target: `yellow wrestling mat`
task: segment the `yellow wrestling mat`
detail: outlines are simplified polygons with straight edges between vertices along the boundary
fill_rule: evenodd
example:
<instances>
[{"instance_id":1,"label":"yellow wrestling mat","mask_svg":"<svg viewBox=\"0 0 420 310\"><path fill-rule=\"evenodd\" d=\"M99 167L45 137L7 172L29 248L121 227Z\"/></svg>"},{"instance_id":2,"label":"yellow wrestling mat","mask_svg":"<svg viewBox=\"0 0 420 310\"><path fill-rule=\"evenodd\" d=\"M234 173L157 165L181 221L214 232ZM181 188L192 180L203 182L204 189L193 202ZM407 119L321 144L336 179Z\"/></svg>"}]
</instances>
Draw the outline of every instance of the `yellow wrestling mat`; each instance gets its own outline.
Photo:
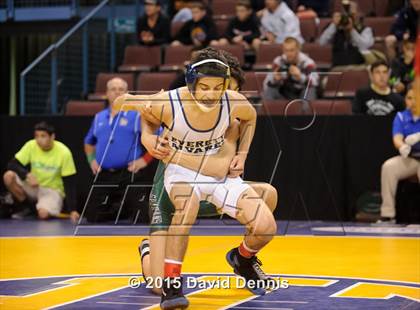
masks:
<instances>
[{"instance_id":1,"label":"yellow wrestling mat","mask_svg":"<svg viewBox=\"0 0 420 310\"><path fill-rule=\"evenodd\" d=\"M246 290L234 287L224 288L189 288L184 291L190 296L191 309L338 309L342 308L389 309L420 309L420 239L408 237L290 236L277 236L259 255L265 272L287 280L290 285L287 289L281 288L264 296L255 296ZM39 309L59 306L70 309L121 309L158 308L159 298L142 286L136 289L128 287L128 279L141 273L137 248L142 236L102 236L84 237L65 236L61 237L0 237L0 268L1 286L0 309ZM226 252L241 242L241 236L192 236L183 267L183 273L199 279L210 280L233 274L225 259Z\"/></svg>"}]
</instances>

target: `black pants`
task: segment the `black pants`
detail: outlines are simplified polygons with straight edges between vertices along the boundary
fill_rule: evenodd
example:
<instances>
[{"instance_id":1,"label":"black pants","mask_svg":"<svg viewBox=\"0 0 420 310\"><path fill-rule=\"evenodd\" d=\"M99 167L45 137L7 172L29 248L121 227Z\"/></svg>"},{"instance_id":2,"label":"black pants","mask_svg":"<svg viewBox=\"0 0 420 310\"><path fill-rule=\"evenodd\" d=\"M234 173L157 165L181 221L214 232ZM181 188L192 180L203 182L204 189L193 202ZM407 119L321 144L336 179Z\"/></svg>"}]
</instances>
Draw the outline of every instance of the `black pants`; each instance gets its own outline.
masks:
<instances>
[{"instance_id":1,"label":"black pants","mask_svg":"<svg viewBox=\"0 0 420 310\"><path fill-rule=\"evenodd\" d=\"M120 220L125 220L125 223L148 223L148 205L149 195L153 182L153 176L156 169L156 163L152 163L145 168L134 174L128 171L126 168L114 170L103 170L93 179L92 184L85 206L83 215L89 223L108 222L115 224L121 223Z\"/></svg>"}]
</instances>

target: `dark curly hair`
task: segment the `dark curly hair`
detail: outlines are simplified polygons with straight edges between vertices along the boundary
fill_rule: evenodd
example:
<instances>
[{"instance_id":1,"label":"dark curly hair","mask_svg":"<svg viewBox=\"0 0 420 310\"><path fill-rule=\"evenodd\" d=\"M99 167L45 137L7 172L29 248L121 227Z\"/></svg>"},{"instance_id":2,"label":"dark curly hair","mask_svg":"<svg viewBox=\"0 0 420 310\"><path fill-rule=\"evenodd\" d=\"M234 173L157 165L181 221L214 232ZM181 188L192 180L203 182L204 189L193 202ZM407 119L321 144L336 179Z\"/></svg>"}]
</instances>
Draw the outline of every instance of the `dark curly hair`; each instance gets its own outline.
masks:
<instances>
[{"instance_id":1,"label":"dark curly hair","mask_svg":"<svg viewBox=\"0 0 420 310\"><path fill-rule=\"evenodd\" d=\"M202 64L196 69L201 73L205 75L214 76L224 76L227 71L228 62L227 60L221 51L211 47L206 48L201 50L197 52L192 56L191 63L192 64L205 60L210 59L215 59L223 62L226 66L217 63L210 63Z\"/></svg>"},{"instance_id":2,"label":"dark curly hair","mask_svg":"<svg viewBox=\"0 0 420 310\"><path fill-rule=\"evenodd\" d=\"M216 59L221 61L226 64L227 64L227 60L221 51L217 49L211 47L207 47L207 48L202 49L195 53L191 60L192 65L193 64L206 59Z\"/></svg>"}]
</instances>

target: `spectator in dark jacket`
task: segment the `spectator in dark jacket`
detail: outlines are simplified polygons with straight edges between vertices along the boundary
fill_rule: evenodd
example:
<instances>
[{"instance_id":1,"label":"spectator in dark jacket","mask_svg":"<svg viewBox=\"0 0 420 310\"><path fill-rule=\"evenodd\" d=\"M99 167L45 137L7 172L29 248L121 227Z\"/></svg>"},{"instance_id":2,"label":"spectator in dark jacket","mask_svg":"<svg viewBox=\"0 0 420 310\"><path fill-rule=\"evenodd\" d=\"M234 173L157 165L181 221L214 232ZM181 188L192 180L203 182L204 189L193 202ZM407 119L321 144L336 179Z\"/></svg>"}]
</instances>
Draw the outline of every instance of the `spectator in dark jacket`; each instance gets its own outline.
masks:
<instances>
[{"instance_id":1,"label":"spectator in dark jacket","mask_svg":"<svg viewBox=\"0 0 420 310\"><path fill-rule=\"evenodd\" d=\"M257 51L261 42L260 38L259 22L253 11L249 0L239 0L236 5L236 17L232 18L229 23L228 27L225 34L223 38L219 40L219 45L236 44L242 44L247 49L253 48Z\"/></svg>"},{"instance_id":2,"label":"spectator in dark jacket","mask_svg":"<svg viewBox=\"0 0 420 310\"><path fill-rule=\"evenodd\" d=\"M201 46L205 47L211 44L217 44L218 35L216 27L211 17L208 13L205 5L201 2L195 2L191 4L192 20L185 23L175 37L171 45L188 45Z\"/></svg>"},{"instance_id":3,"label":"spectator in dark jacket","mask_svg":"<svg viewBox=\"0 0 420 310\"><path fill-rule=\"evenodd\" d=\"M159 45L171 42L170 41L170 22L168 18L161 13L161 6L159 0L145 0L145 14L139 19L137 23L138 39L139 44L152 46L153 45Z\"/></svg>"},{"instance_id":4,"label":"spectator in dark jacket","mask_svg":"<svg viewBox=\"0 0 420 310\"><path fill-rule=\"evenodd\" d=\"M410 0L410 6L402 9L398 12L397 18L391 29L391 34L386 37L385 40L387 51L388 57L391 61L395 58L396 54L397 43L405 39L415 40L417 36L418 19L418 15L420 10L420 0Z\"/></svg>"},{"instance_id":5,"label":"spectator in dark jacket","mask_svg":"<svg viewBox=\"0 0 420 310\"><path fill-rule=\"evenodd\" d=\"M392 64L391 69L391 77L390 84L392 85L395 92L404 95L406 94L407 88L414 80L414 62L415 46L415 42L408 40L404 40L403 45L403 54L399 57L395 58Z\"/></svg>"}]
</instances>

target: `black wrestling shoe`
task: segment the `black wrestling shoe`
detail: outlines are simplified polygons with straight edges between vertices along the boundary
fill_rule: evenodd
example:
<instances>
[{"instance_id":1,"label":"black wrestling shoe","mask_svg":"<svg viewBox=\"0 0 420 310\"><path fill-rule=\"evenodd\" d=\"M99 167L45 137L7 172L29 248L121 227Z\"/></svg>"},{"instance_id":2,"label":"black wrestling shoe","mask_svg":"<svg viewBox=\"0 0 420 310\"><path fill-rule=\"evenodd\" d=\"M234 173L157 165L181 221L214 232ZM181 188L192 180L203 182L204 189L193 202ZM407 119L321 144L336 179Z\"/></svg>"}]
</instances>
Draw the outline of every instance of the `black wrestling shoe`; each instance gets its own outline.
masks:
<instances>
[{"instance_id":1,"label":"black wrestling shoe","mask_svg":"<svg viewBox=\"0 0 420 310\"><path fill-rule=\"evenodd\" d=\"M247 282L246 286L253 294L258 295L264 295L266 292L265 286L267 285L269 279L263 271L260 266L262 265L261 261L255 256L250 258L246 258L240 255L238 248L234 248L228 252L226 256L226 260L233 269L234 273L244 278Z\"/></svg>"},{"instance_id":2,"label":"black wrestling shoe","mask_svg":"<svg viewBox=\"0 0 420 310\"><path fill-rule=\"evenodd\" d=\"M138 249L141 259L142 271L143 269L143 258L148 255L150 255L150 246L149 239L146 238L142 240L138 248ZM147 284L147 281L143 273L142 275L144 280Z\"/></svg>"},{"instance_id":3,"label":"black wrestling shoe","mask_svg":"<svg viewBox=\"0 0 420 310\"><path fill-rule=\"evenodd\" d=\"M184 309L189 306L189 302L183 293L182 288L182 277L177 277L175 278L165 278L163 281L162 294L160 306L162 310L179 309Z\"/></svg>"}]
</instances>

